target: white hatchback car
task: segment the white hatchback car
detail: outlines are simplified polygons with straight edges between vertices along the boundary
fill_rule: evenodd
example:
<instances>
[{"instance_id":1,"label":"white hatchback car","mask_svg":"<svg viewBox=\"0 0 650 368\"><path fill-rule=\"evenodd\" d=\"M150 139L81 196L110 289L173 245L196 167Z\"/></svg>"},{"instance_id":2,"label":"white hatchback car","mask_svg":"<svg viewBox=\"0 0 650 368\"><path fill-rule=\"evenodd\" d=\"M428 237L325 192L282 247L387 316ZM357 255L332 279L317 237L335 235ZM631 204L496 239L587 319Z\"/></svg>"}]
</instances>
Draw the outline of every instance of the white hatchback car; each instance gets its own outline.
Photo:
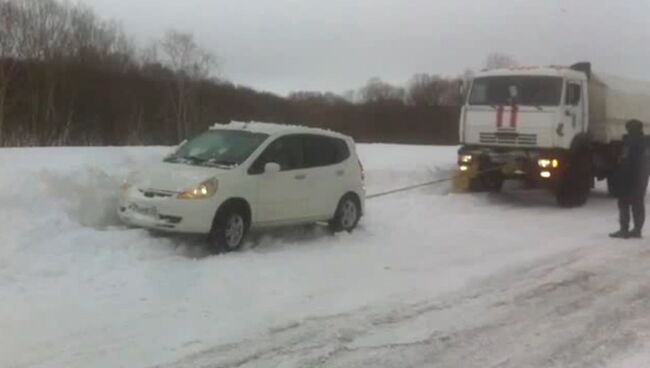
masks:
<instances>
[{"instance_id":1,"label":"white hatchback car","mask_svg":"<svg viewBox=\"0 0 650 368\"><path fill-rule=\"evenodd\" d=\"M118 213L123 222L133 226L165 231L184 233L209 234L210 243L218 252L233 251L241 246L249 229L326 221L334 231L351 231L356 227L364 209L364 196L363 169L357 156L353 139L344 135L320 129L261 123L231 123L227 125L218 125L183 144L161 163L129 175L123 186Z\"/></svg>"}]
</instances>

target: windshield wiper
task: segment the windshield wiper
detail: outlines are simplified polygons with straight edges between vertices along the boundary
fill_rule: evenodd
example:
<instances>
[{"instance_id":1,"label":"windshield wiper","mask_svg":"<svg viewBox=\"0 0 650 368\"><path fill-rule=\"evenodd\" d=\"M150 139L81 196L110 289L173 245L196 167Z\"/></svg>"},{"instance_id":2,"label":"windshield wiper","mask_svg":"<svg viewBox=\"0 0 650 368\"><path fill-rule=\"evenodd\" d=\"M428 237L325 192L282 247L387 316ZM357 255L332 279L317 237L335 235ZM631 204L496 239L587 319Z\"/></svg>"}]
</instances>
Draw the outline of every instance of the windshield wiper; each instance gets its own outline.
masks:
<instances>
[{"instance_id":1,"label":"windshield wiper","mask_svg":"<svg viewBox=\"0 0 650 368\"><path fill-rule=\"evenodd\" d=\"M194 156L180 156L175 155L167 157L164 161L167 162L181 163L190 164L198 164L202 163L206 161L206 159L201 158Z\"/></svg>"},{"instance_id":2,"label":"windshield wiper","mask_svg":"<svg viewBox=\"0 0 650 368\"><path fill-rule=\"evenodd\" d=\"M235 161L223 159L212 158L204 161L203 164L206 165L215 166L223 168L231 169L239 165Z\"/></svg>"},{"instance_id":3,"label":"windshield wiper","mask_svg":"<svg viewBox=\"0 0 650 368\"><path fill-rule=\"evenodd\" d=\"M193 165L212 166L222 168L231 169L239 165L236 161L214 158L206 158L194 156L169 156L163 161L168 162L181 163Z\"/></svg>"}]
</instances>

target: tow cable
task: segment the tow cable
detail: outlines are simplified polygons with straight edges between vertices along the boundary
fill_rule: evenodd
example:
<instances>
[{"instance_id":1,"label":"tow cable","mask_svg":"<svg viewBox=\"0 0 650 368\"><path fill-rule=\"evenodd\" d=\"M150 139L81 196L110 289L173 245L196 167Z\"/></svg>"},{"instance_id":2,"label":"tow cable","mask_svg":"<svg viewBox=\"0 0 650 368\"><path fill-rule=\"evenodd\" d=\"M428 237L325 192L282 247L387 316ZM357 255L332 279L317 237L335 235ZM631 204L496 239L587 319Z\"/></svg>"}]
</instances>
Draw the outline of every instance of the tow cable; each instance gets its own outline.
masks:
<instances>
[{"instance_id":1,"label":"tow cable","mask_svg":"<svg viewBox=\"0 0 650 368\"><path fill-rule=\"evenodd\" d=\"M371 194L366 196L366 199L372 199L387 196L398 193L412 190L445 182L452 181L464 178L470 180L478 176L486 173L495 171L503 169L505 165L501 165L493 167L489 169L478 171L472 170L464 171L466 172L460 171L452 176L417 184L407 186L382 192Z\"/></svg>"}]
</instances>

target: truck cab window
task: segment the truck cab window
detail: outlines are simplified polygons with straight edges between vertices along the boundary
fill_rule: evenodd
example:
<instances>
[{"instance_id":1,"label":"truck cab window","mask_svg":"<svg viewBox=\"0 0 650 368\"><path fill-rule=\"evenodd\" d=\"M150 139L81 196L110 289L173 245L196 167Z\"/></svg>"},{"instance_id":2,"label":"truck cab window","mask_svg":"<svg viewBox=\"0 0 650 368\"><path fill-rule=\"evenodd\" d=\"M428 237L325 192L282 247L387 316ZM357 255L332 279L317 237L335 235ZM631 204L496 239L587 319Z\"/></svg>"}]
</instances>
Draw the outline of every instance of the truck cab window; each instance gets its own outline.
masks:
<instances>
[{"instance_id":1,"label":"truck cab window","mask_svg":"<svg viewBox=\"0 0 650 368\"><path fill-rule=\"evenodd\" d=\"M476 78L473 83L469 99L469 105L509 105L515 103L519 105L540 106L560 106L563 82L561 78L548 76L490 76L484 77Z\"/></svg>"},{"instance_id":2,"label":"truck cab window","mask_svg":"<svg viewBox=\"0 0 650 368\"><path fill-rule=\"evenodd\" d=\"M581 98L581 86L578 84L573 83L569 83L567 86L565 104L571 106L575 106L579 105Z\"/></svg>"}]
</instances>

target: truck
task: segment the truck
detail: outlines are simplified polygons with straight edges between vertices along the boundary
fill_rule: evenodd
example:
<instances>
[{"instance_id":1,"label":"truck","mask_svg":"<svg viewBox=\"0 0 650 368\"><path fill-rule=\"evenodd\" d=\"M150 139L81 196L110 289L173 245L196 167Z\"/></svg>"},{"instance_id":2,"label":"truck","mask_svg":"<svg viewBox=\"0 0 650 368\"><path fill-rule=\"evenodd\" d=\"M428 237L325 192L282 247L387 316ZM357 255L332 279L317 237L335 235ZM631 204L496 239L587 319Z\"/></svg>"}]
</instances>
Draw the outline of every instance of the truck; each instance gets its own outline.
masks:
<instances>
[{"instance_id":1,"label":"truck","mask_svg":"<svg viewBox=\"0 0 650 368\"><path fill-rule=\"evenodd\" d=\"M643 122L645 132L650 132L650 82L639 81L593 72L591 63L581 62L570 66L518 67L488 70L477 73L468 83L465 100L460 112L458 163L460 171L470 173L469 188L474 191L500 191L505 179L522 179L529 188L548 188L554 193L557 203L563 207L575 207L585 204L596 180L607 180L610 192L621 151L626 122L633 119Z\"/></svg>"}]
</instances>

